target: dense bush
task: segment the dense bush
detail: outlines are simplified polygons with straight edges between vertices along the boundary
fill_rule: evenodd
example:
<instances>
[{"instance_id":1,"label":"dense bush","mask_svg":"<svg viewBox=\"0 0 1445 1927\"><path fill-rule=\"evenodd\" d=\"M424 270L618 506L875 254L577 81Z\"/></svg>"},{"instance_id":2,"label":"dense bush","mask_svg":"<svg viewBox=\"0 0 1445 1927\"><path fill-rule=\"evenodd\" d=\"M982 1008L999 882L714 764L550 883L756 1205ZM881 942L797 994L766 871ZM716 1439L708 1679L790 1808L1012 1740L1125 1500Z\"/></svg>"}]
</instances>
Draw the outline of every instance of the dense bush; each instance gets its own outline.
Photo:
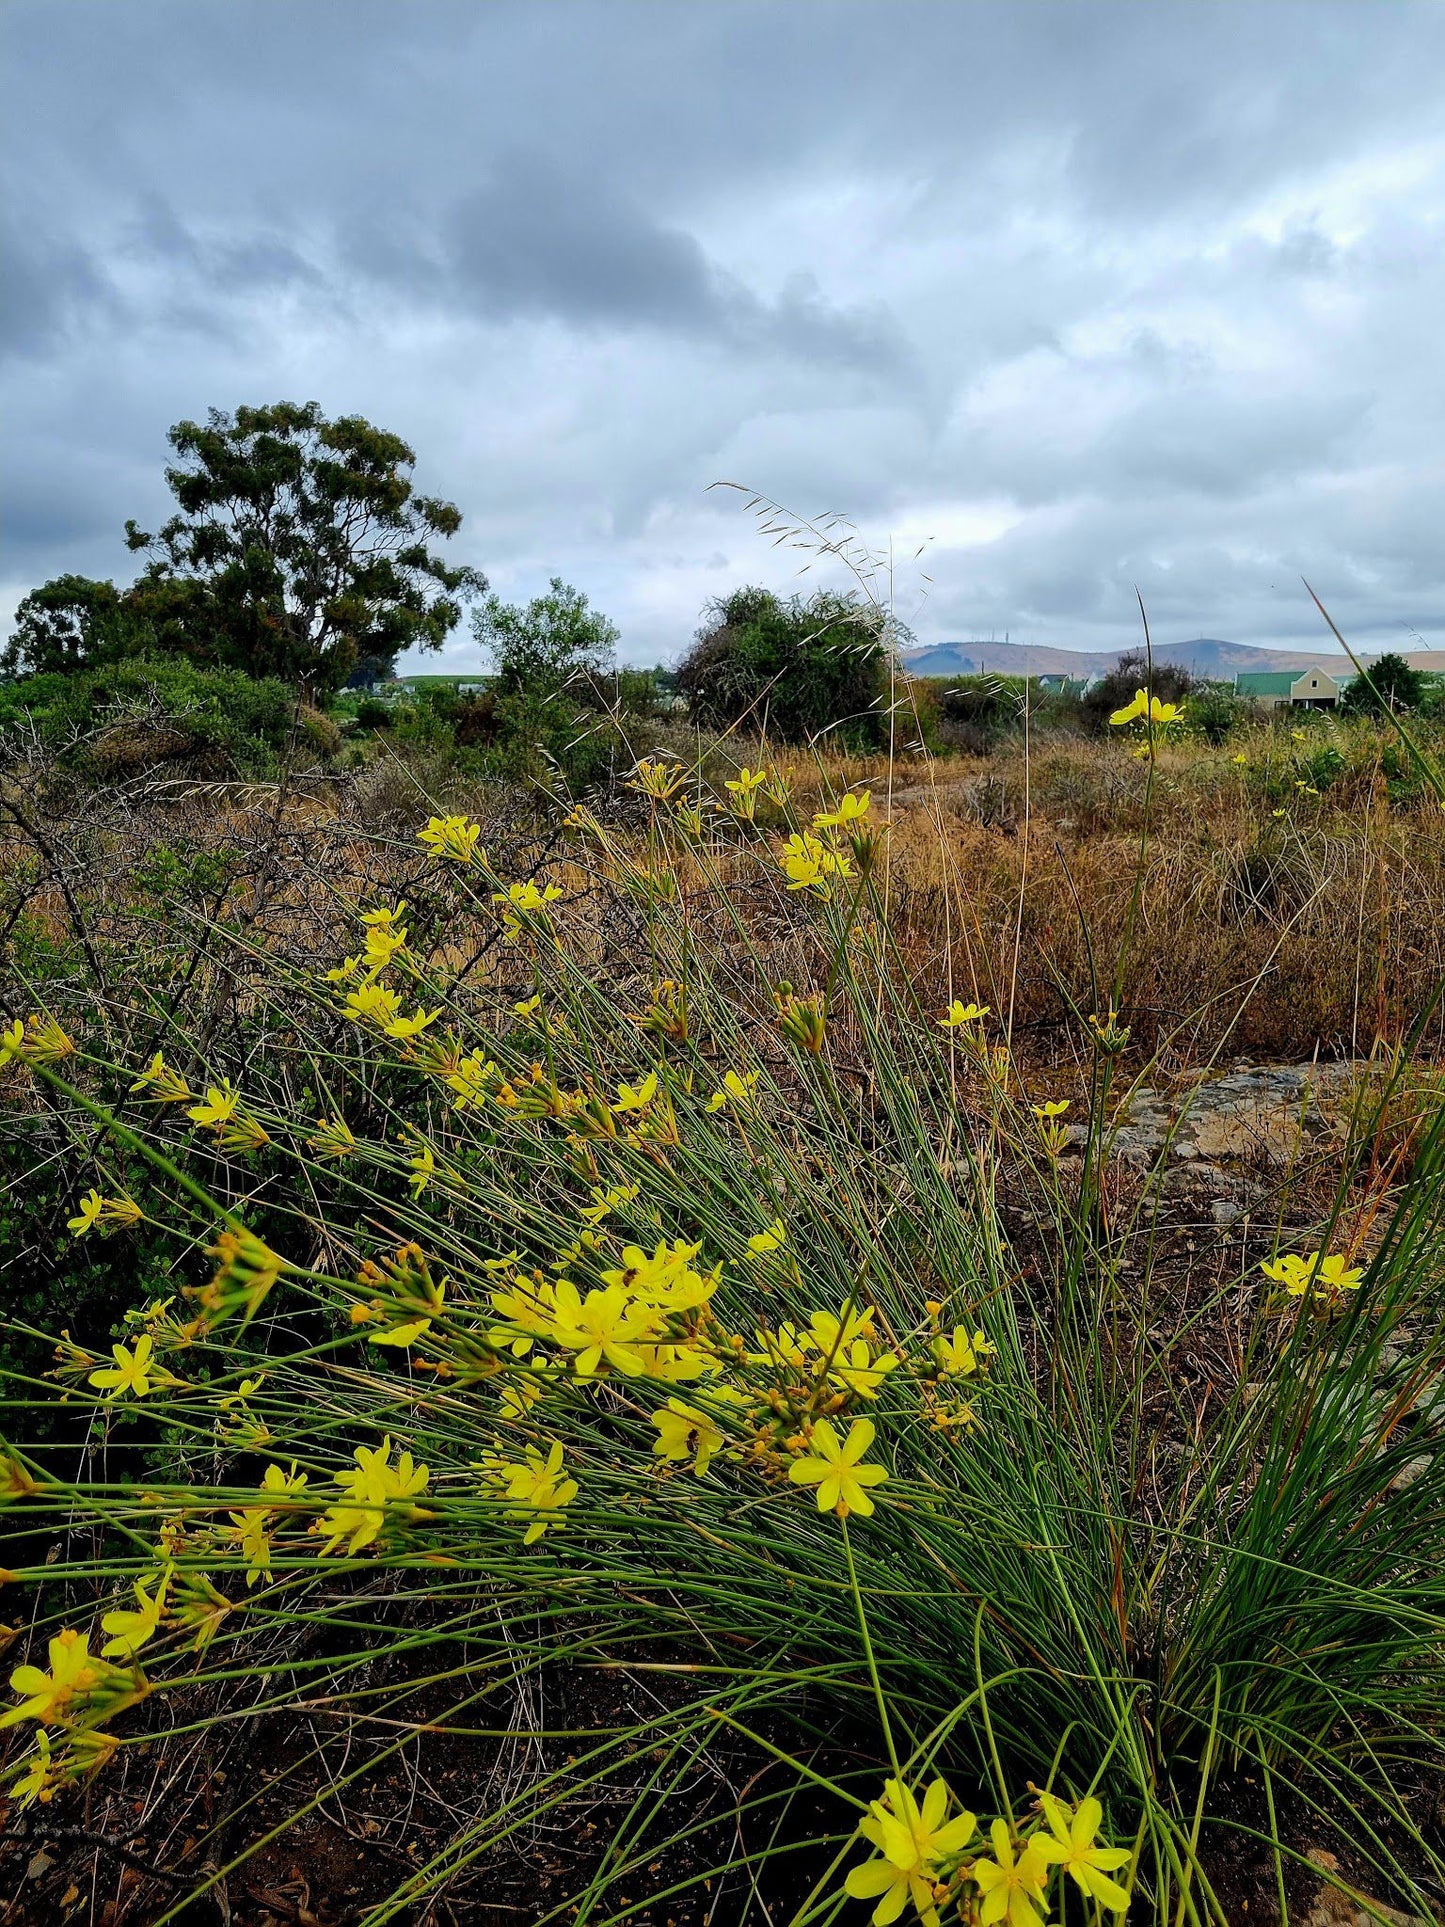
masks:
<instances>
[{"instance_id":1,"label":"dense bush","mask_svg":"<svg viewBox=\"0 0 1445 1927\"><path fill-rule=\"evenodd\" d=\"M937 741L939 749L984 755L1022 722L1026 708L1037 709L1040 700L1037 685L1022 677L972 676L941 687L937 696L938 718Z\"/></svg>"},{"instance_id":2,"label":"dense bush","mask_svg":"<svg viewBox=\"0 0 1445 1927\"><path fill-rule=\"evenodd\" d=\"M693 718L705 727L721 729L742 725L753 734L763 731L786 742L812 742L825 735L839 746L865 747L883 739L888 663L883 621L878 611L831 590L783 601L765 589L748 587L712 604L694 643L677 672L679 691L686 697Z\"/></svg>"},{"instance_id":3,"label":"dense bush","mask_svg":"<svg viewBox=\"0 0 1445 1927\"><path fill-rule=\"evenodd\" d=\"M1182 665L1153 662L1144 650L1135 650L1123 654L1114 668L1090 688L1080 700L1080 714L1085 727L1095 734L1106 733L1112 712L1127 705L1140 688L1162 702L1179 704L1197 697L1201 680Z\"/></svg>"},{"instance_id":4,"label":"dense bush","mask_svg":"<svg viewBox=\"0 0 1445 1927\"><path fill-rule=\"evenodd\" d=\"M256 680L237 670L196 668L184 662L124 661L66 674L33 676L0 686L0 753L7 737L14 745L29 735L61 755L69 769L105 780L158 763L180 763L209 776L261 777L274 774L287 750L297 748L332 755L341 742L334 723L298 702L285 684L274 680Z\"/></svg>"}]
</instances>

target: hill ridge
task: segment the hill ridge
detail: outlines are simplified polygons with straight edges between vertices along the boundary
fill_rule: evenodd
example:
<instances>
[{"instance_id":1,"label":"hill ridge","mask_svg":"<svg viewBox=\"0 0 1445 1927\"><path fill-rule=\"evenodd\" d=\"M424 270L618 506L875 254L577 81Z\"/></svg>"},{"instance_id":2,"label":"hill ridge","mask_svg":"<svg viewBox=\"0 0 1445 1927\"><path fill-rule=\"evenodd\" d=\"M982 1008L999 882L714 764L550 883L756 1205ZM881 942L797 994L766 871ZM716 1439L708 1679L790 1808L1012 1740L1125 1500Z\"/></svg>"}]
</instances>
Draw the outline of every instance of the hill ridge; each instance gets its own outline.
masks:
<instances>
[{"instance_id":1,"label":"hill ridge","mask_svg":"<svg viewBox=\"0 0 1445 1927\"><path fill-rule=\"evenodd\" d=\"M1112 669L1126 650L1085 651L1045 645L970 640L937 644L905 651L902 658L907 669L918 675L961 675L970 673L1087 675ZM1311 652L1267 648L1202 636L1191 641L1162 643L1152 649L1156 663L1183 666L1209 678L1230 679L1241 671L1298 670L1313 667L1349 669L1348 659L1340 650Z\"/></svg>"}]
</instances>

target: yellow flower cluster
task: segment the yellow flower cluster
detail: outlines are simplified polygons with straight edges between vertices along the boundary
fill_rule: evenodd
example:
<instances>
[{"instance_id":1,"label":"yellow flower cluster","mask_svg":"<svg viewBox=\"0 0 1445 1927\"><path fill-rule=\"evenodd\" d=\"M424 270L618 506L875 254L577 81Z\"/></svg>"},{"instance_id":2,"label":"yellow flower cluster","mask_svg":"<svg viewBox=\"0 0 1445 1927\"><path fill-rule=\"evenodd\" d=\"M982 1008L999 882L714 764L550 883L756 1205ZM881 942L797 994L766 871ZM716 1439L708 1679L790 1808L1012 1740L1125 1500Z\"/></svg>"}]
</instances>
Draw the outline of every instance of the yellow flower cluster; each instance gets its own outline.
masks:
<instances>
[{"instance_id":1,"label":"yellow flower cluster","mask_svg":"<svg viewBox=\"0 0 1445 1927\"><path fill-rule=\"evenodd\" d=\"M363 951L325 973L327 982L350 986L343 1001L343 1014L357 1024L370 1026L396 1041L409 1042L420 1036L441 1014L440 1007L428 1012L419 1006L409 1017L404 1013L399 992L381 978L393 966L412 966L407 947L409 929L399 921L406 910L405 901L360 913L365 935Z\"/></svg>"},{"instance_id":2,"label":"yellow flower cluster","mask_svg":"<svg viewBox=\"0 0 1445 1927\"><path fill-rule=\"evenodd\" d=\"M1296 1254L1285 1254L1274 1260L1262 1262L1260 1268L1263 1274L1282 1287L1288 1296L1303 1299L1308 1298L1317 1309L1331 1309L1343 1302L1343 1294L1357 1290L1364 1275L1364 1267L1349 1268L1346 1257L1315 1251L1303 1257Z\"/></svg>"},{"instance_id":3,"label":"yellow flower cluster","mask_svg":"<svg viewBox=\"0 0 1445 1927\"><path fill-rule=\"evenodd\" d=\"M1091 1796L1073 1806L1047 1791L1038 1795L1038 1822L1021 1836L1011 1821L996 1817L988 1830L989 1853L974 1848L980 1826L972 1811L949 1812L954 1800L945 1780L935 1779L922 1794L893 1777L858 1826L861 1837L876 1849L875 1857L850 1870L844 1888L851 1897L875 1900L873 1927L888 1927L910 1902L923 1927L938 1927L941 1907L958 1905L963 1917L981 1927L1042 1927L1047 1914L1046 1889L1054 1869L1061 1868L1090 1902L1121 1915L1129 1905L1129 1891L1112 1876L1131 1861L1129 1850L1097 1843L1103 1807Z\"/></svg>"},{"instance_id":4,"label":"yellow flower cluster","mask_svg":"<svg viewBox=\"0 0 1445 1927\"><path fill-rule=\"evenodd\" d=\"M545 1454L537 1447L527 1446L520 1460L508 1461L498 1456L486 1460L481 1468L485 1480L508 1499L508 1516L526 1524L522 1542L528 1546L540 1540L546 1531L562 1523L560 1515L577 1495L580 1488L574 1478L563 1476L564 1450L561 1443L553 1440Z\"/></svg>"},{"instance_id":5,"label":"yellow flower cluster","mask_svg":"<svg viewBox=\"0 0 1445 1927\"><path fill-rule=\"evenodd\" d=\"M407 1501L427 1490L430 1469L425 1465L414 1465L410 1451L400 1451L395 1465L391 1461L391 1440L389 1434L377 1448L358 1447L355 1452L355 1468L336 1474L335 1483L346 1496L328 1508L309 1528L324 1540L323 1555L334 1551L344 1543L348 1556L353 1556L376 1542L391 1518L408 1523L426 1515Z\"/></svg>"},{"instance_id":6,"label":"yellow flower cluster","mask_svg":"<svg viewBox=\"0 0 1445 1927\"><path fill-rule=\"evenodd\" d=\"M811 828L791 834L777 859L792 891L810 891L821 896L828 896L833 880L849 880L855 875L854 860L870 861L873 846L861 826L871 807L871 791L844 794L834 810L815 813Z\"/></svg>"}]
</instances>

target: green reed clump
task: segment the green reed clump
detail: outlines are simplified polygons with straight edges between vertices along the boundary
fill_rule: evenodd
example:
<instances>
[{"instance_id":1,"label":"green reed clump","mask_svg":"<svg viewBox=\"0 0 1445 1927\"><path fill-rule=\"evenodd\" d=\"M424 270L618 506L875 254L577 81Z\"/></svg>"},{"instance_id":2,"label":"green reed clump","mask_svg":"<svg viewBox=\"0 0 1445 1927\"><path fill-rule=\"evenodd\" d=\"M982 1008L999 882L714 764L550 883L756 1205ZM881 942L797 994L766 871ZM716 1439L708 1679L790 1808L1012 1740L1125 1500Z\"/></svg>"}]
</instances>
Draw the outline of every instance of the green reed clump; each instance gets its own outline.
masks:
<instances>
[{"instance_id":1,"label":"green reed clump","mask_svg":"<svg viewBox=\"0 0 1445 1927\"><path fill-rule=\"evenodd\" d=\"M495 1734L498 1687L561 1662L686 1676L688 1696L636 1704L567 1762L516 1776L424 1851L367 1921L399 1919L588 1788L627 1783L626 1819L580 1889L536 1917L632 1918L721 1870L678 1789L722 1736L746 1737L773 1767L738 1803L758 1919L772 1878L805 1866L793 1919L1002 1918L1225 1920L1203 1841L1230 1827L1262 1841L1280 1880L1309 1843L1275 1821L1287 1806L1379 1892L1428 1912L1445 1868L1413 1796L1442 1762L1445 1480L1439 1131L1424 1134L1412 1185L1372 1256L1321 1246L1224 1279L1192 1319L1219 1355L1207 1385L1179 1375L1161 1278L1127 1279L1100 1183L1120 1025L1105 1007L1079 1026L1094 1065L1078 1175L1064 1178L1066 1103L1031 1103L994 1013L970 1002L925 1009L891 931L887 827L858 790L774 834L757 817L791 812L777 772L746 769L714 795L680 767L643 760L633 778L648 824L626 837L579 809L553 862L520 878L489 862L481 824L435 816L419 834L452 898L423 936L405 903L359 896L344 954L306 970L235 934L231 961L260 1047L244 1060L187 1045L182 1014L149 1059L123 1064L40 1012L5 1029L3 1077L32 1087L88 1134L99 1171L147 1161L155 1196L97 1182L70 1227L85 1239L167 1231L204 1282L131 1312L109 1359L62 1336L53 1373L7 1375L12 1581L29 1596L29 1653L12 1675L10 1796L32 1810L54 1801L166 1727L178 1736L322 1705L344 1711L354 1742L338 1790L429 1734ZM996 1206L1000 1172L1026 1173L1036 1248L1015 1250ZM34 1409L61 1398L73 1422L63 1444L39 1444ZM200 1891L242 1862L255 1839L195 1875ZM824 1794L831 1821L798 1821L802 1794ZM1260 1813L1233 1797L1246 1776L1265 1789Z\"/></svg>"}]
</instances>

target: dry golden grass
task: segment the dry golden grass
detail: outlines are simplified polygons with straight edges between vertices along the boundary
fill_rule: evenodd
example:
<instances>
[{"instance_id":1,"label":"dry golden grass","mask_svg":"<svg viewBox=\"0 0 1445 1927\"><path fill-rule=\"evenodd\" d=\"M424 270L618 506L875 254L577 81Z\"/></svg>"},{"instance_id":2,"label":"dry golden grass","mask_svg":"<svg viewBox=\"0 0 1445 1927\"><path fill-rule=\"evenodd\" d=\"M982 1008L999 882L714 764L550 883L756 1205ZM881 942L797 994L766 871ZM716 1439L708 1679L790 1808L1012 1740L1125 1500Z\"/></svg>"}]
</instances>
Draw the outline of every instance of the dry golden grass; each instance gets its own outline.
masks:
<instances>
[{"instance_id":1,"label":"dry golden grass","mask_svg":"<svg viewBox=\"0 0 1445 1927\"><path fill-rule=\"evenodd\" d=\"M1155 774L1143 857L1147 769L1122 742L1052 741L986 758L898 762L857 757L785 762L802 806L828 789L871 783L878 804L891 804L889 879L893 930L914 969L939 998L971 996L1010 1017L1016 1058L1043 1064L1086 1059L1076 1014L1105 1008L1141 862L1139 902L1119 1001L1134 1052L1161 1053L1167 1071L1219 1056L1303 1060L1315 1054L1365 1056L1376 1043L1398 1043L1431 1001L1445 971L1445 819L1430 794L1404 795L1386 779L1388 744L1370 734L1341 739L1312 732L1303 748L1286 728L1219 749L1189 743L1162 751ZM1348 752L1345 769L1322 795L1298 787L1312 754L1338 739ZM1437 1012L1420 1043L1430 1056L1445 1047L1445 1029Z\"/></svg>"}]
</instances>

